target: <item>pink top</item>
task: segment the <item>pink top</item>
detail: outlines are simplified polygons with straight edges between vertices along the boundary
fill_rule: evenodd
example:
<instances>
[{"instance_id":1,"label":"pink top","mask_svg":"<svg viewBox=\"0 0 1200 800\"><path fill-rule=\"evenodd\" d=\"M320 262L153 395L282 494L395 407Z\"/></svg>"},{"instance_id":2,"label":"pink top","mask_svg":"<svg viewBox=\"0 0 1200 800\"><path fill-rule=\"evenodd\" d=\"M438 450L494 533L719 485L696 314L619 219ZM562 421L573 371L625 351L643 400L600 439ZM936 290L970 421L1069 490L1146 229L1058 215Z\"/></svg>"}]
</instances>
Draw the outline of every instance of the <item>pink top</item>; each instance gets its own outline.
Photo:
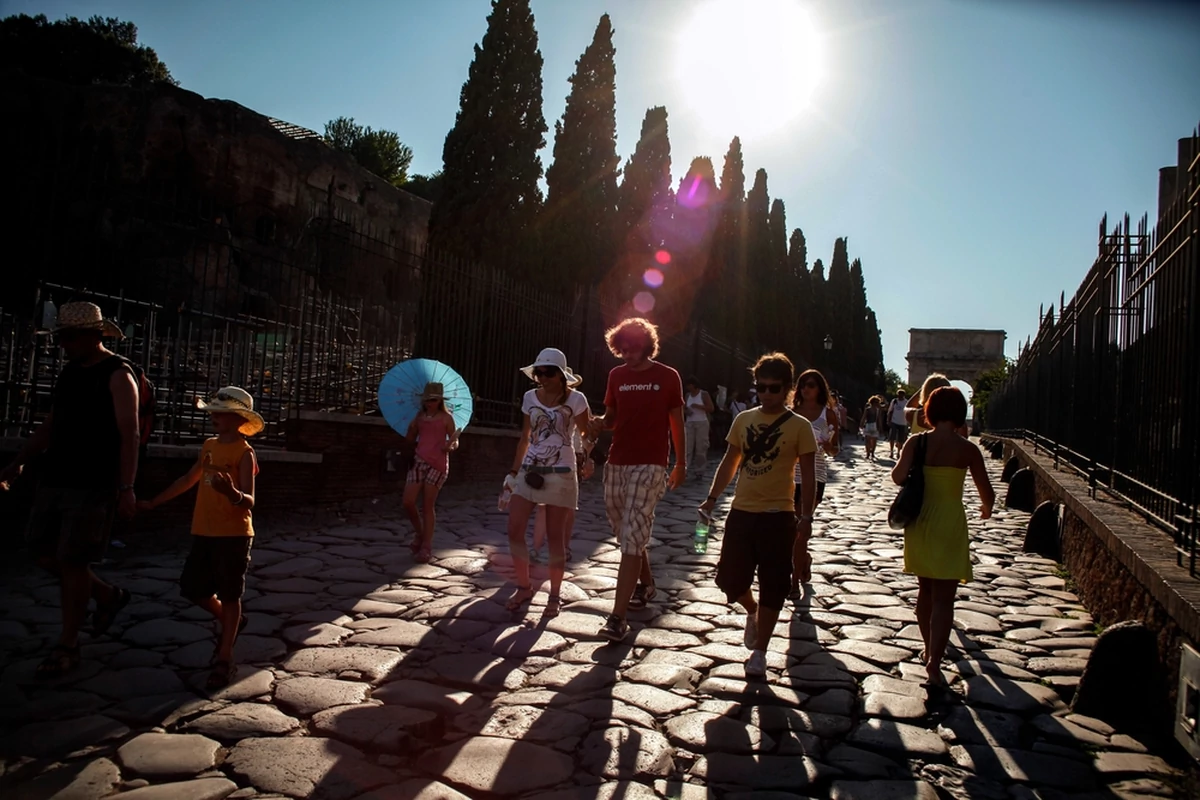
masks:
<instances>
[{"instance_id":1,"label":"pink top","mask_svg":"<svg viewBox=\"0 0 1200 800\"><path fill-rule=\"evenodd\" d=\"M449 461L446 449L448 438L446 431L446 416L440 413L431 418L427 417L423 414L418 414L416 421L418 439L415 452L416 457L443 474L448 474Z\"/></svg>"}]
</instances>

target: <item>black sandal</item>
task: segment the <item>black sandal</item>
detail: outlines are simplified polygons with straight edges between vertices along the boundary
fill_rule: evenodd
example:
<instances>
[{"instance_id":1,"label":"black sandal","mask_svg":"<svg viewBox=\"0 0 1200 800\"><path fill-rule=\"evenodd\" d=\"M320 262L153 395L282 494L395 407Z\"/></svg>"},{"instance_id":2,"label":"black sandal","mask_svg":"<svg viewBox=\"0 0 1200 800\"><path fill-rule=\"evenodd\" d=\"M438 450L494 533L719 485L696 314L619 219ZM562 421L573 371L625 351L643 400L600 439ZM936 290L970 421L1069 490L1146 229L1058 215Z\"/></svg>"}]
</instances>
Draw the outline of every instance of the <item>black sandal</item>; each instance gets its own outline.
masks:
<instances>
[{"instance_id":1,"label":"black sandal","mask_svg":"<svg viewBox=\"0 0 1200 800\"><path fill-rule=\"evenodd\" d=\"M560 595L554 594L550 594L547 600L547 604L543 612L543 617L548 618L553 618L558 616L561 612L562 601Z\"/></svg>"},{"instance_id":2,"label":"black sandal","mask_svg":"<svg viewBox=\"0 0 1200 800\"><path fill-rule=\"evenodd\" d=\"M509 611L514 612L519 610L525 605L531 602L536 593L531 587L518 587L517 591L506 603L505 608Z\"/></svg>"},{"instance_id":3,"label":"black sandal","mask_svg":"<svg viewBox=\"0 0 1200 800\"><path fill-rule=\"evenodd\" d=\"M112 598L108 603L98 604L92 618L92 635L97 636L102 635L108 631L118 614L131 600L131 594L128 590L113 586L112 591Z\"/></svg>"},{"instance_id":4,"label":"black sandal","mask_svg":"<svg viewBox=\"0 0 1200 800\"><path fill-rule=\"evenodd\" d=\"M225 688L231 683L237 672L237 666L231 662L223 660L217 660L213 664L206 681L206 688L210 690Z\"/></svg>"},{"instance_id":5,"label":"black sandal","mask_svg":"<svg viewBox=\"0 0 1200 800\"><path fill-rule=\"evenodd\" d=\"M635 588L628 604L628 608L634 610L641 610L647 608L648 604L656 597L657 592L656 587L653 583L648 585L639 583Z\"/></svg>"},{"instance_id":6,"label":"black sandal","mask_svg":"<svg viewBox=\"0 0 1200 800\"><path fill-rule=\"evenodd\" d=\"M35 675L39 680L52 680L62 677L77 668L80 663L80 649L78 645L70 647L58 643L51 650L49 655L36 666Z\"/></svg>"}]
</instances>

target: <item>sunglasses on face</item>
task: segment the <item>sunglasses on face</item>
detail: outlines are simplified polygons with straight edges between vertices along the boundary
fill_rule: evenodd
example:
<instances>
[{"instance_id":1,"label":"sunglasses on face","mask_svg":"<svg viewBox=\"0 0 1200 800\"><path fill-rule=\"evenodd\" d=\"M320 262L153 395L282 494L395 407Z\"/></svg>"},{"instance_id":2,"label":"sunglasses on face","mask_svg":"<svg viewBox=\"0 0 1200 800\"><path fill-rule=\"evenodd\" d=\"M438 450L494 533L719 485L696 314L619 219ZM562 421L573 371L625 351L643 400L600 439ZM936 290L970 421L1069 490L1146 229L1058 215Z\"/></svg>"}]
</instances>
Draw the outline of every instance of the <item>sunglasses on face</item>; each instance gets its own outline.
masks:
<instances>
[{"instance_id":1,"label":"sunglasses on face","mask_svg":"<svg viewBox=\"0 0 1200 800\"><path fill-rule=\"evenodd\" d=\"M777 383L767 384L765 383L755 383L755 389L757 393L761 394L772 393L770 394L778 393L783 391L783 383Z\"/></svg>"},{"instance_id":2,"label":"sunglasses on face","mask_svg":"<svg viewBox=\"0 0 1200 800\"><path fill-rule=\"evenodd\" d=\"M535 377L545 378L554 377L559 374L557 369L551 368L539 368L532 371Z\"/></svg>"}]
</instances>

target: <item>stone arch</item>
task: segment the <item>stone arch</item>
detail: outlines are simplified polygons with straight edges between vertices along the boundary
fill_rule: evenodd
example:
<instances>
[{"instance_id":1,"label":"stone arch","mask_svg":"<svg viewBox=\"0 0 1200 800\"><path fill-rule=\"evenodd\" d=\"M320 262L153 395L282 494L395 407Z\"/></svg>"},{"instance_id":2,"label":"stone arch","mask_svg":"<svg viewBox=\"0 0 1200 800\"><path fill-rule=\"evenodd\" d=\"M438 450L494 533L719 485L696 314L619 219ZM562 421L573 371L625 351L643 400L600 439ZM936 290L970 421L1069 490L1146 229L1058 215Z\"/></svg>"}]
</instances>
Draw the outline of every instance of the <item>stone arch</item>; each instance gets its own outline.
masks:
<instances>
[{"instance_id":1,"label":"stone arch","mask_svg":"<svg viewBox=\"0 0 1200 800\"><path fill-rule=\"evenodd\" d=\"M961 380L974 385L980 374L995 367L1003 360L1006 332L1002 330L958 329L910 329L910 348L906 358L908 362L908 383L916 388L932 373L940 372L952 380Z\"/></svg>"}]
</instances>

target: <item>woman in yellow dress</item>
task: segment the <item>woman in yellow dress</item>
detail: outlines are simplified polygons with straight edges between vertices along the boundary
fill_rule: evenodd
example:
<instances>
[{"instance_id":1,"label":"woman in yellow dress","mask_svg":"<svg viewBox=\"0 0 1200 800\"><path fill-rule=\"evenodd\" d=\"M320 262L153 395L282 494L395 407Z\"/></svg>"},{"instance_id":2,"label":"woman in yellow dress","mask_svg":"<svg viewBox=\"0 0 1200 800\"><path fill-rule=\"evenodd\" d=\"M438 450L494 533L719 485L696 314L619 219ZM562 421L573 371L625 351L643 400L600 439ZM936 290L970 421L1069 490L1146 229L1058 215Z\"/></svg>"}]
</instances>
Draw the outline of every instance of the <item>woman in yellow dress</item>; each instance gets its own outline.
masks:
<instances>
[{"instance_id":1,"label":"woman in yellow dress","mask_svg":"<svg viewBox=\"0 0 1200 800\"><path fill-rule=\"evenodd\" d=\"M923 642L928 686L945 686L940 667L947 645L954 618L954 602L958 584L972 579L967 521L963 497L964 478L969 470L981 498L981 519L989 519L996 499L979 448L957 432L965 423L967 404L962 392L952 386L932 390L922 410L927 432L908 438L891 477L897 485L904 483L921 442L925 447L923 471L925 486L919 518L905 529L904 544L905 571L917 575L919 587L916 613Z\"/></svg>"}]
</instances>

